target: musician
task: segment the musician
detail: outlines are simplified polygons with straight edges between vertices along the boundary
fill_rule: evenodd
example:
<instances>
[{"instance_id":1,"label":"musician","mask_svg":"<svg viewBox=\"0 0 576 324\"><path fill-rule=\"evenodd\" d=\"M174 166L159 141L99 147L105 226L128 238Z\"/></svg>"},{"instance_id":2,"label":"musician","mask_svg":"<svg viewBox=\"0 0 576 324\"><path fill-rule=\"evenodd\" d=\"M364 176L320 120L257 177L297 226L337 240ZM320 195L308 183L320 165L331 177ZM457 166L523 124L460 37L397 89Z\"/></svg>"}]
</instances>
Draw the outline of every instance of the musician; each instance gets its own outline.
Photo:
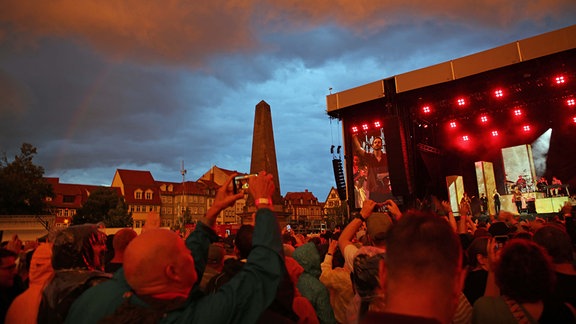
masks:
<instances>
[{"instance_id":1,"label":"musician","mask_svg":"<svg viewBox=\"0 0 576 324\"><path fill-rule=\"evenodd\" d=\"M526 179L524 179L522 175L519 175L517 180L516 183L516 187L521 190L521 191L525 189L527 184Z\"/></svg>"},{"instance_id":2,"label":"musician","mask_svg":"<svg viewBox=\"0 0 576 324\"><path fill-rule=\"evenodd\" d=\"M548 186L548 182L546 178L542 176L538 181L537 184L537 188L539 192L546 192L547 186Z\"/></svg>"},{"instance_id":3,"label":"musician","mask_svg":"<svg viewBox=\"0 0 576 324\"><path fill-rule=\"evenodd\" d=\"M512 198L512 200L515 204L517 208L518 214L521 214L522 210L522 201L523 195L519 188L517 187L513 193Z\"/></svg>"},{"instance_id":4,"label":"musician","mask_svg":"<svg viewBox=\"0 0 576 324\"><path fill-rule=\"evenodd\" d=\"M559 194L559 190L562 186L562 181L557 178L554 176L553 176L551 185L553 186L550 191L552 196L558 196Z\"/></svg>"}]
</instances>

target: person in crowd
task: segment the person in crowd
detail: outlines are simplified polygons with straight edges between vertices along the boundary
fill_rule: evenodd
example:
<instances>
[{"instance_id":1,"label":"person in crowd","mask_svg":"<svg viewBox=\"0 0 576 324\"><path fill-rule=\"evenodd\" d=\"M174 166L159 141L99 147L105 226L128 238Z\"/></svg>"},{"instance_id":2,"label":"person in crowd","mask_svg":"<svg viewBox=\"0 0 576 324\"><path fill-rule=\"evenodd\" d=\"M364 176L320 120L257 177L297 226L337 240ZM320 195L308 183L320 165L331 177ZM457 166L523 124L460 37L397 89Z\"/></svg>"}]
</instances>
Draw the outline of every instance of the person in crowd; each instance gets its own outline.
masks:
<instances>
[{"instance_id":1,"label":"person in crowd","mask_svg":"<svg viewBox=\"0 0 576 324\"><path fill-rule=\"evenodd\" d=\"M103 260L105 253L106 235L95 225L89 224L71 226L58 232L55 237L52 248L52 266L55 273L43 289L38 315L38 323L63 323L72 304L80 294L91 287L109 279L111 275L103 272Z\"/></svg>"},{"instance_id":2,"label":"person in crowd","mask_svg":"<svg viewBox=\"0 0 576 324\"><path fill-rule=\"evenodd\" d=\"M471 305L479 298L484 295L486 287L486 282L488 275L488 264L487 245L490 235L482 237L476 237L472 242L466 251L467 257L468 269L464 285L463 292Z\"/></svg>"},{"instance_id":3,"label":"person in crowd","mask_svg":"<svg viewBox=\"0 0 576 324\"><path fill-rule=\"evenodd\" d=\"M551 259L543 248L532 241L523 239L514 239L507 241L501 248L495 238L489 240L488 247L489 271L494 274L489 274L485 296L479 298L474 304L472 324L493 323L574 323L575 319L573 313L567 306L553 303L546 303L553 289L555 280ZM496 289L490 289L494 284Z\"/></svg>"},{"instance_id":4,"label":"person in crowd","mask_svg":"<svg viewBox=\"0 0 576 324\"><path fill-rule=\"evenodd\" d=\"M576 270L574 266L574 249L570 237L563 226L555 224L547 224L536 231L533 236L533 241L545 248L552 259L552 264L556 277L556 284L552 295L554 299L569 303L576 311Z\"/></svg>"},{"instance_id":5,"label":"person in crowd","mask_svg":"<svg viewBox=\"0 0 576 324\"><path fill-rule=\"evenodd\" d=\"M353 134L353 143L355 150L367 167L366 186L368 198L379 202L383 202L388 199L392 198L391 193L387 156L384 150L382 137L374 137L372 141L372 152L365 151L361 146L357 134Z\"/></svg>"},{"instance_id":6,"label":"person in crowd","mask_svg":"<svg viewBox=\"0 0 576 324\"><path fill-rule=\"evenodd\" d=\"M298 323L303 324L318 324L320 323L315 310L312 304L307 298L302 296L302 295L295 284L293 284L294 298L292 307L294 311L299 317ZM299 280L299 278L304 271L304 268L293 258L289 256L285 256L285 263L289 278L291 283L297 283ZM278 321L274 322L278 324Z\"/></svg>"},{"instance_id":7,"label":"person in crowd","mask_svg":"<svg viewBox=\"0 0 576 324\"><path fill-rule=\"evenodd\" d=\"M539 178L537 184L536 183L537 189L540 192L546 193L547 192L547 188L549 184L548 183L547 179L543 176Z\"/></svg>"},{"instance_id":8,"label":"person in crowd","mask_svg":"<svg viewBox=\"0 0 576 324\"><path fill-rule=\"evenodd\" d=\"M350 277L355 293L353 300L346 309L346 314L347 318L346 323L354 324L359 323L368 311L382 311L385 304L385 298L379 280L379 267L380 261L384 256L384 251L380 248L372 246L363 246L358 251L354 261L354 267Z\"/></svg>"},{"instance_id":9,"label":"person in crowd","mask_svg":"<svg viewBox=\"0 0 576 324\"><path fill-rule=\"evenodd\" d=\"M320 323L336 323L333 310L330 301L330 294L327 288L319 279L321 274L320 259L320 255L314 243L309 242L297 248L291 256L303 267L304 271L300 276L296 285L300 293L311 302L315 310Z\"/></svg>"},{"instance_id":10,"label":"person in crowd","mask_svg":"<svg viewBox=\"0 0 576 324\"><path fill-rule=\"evenodd\" d=\"M200 285L200 289L207 292L209 282L215 277L222 273L224 268L224 258L226 254L226 250L219 241L214 243L210 244L207 262L206 268L203 275ZM236 260L231 258L227 260Z\"/></svg>"},{"instance_id":11,"label":"person in crowd","mask_svg":"<svg viewBox=\"0 0 576 324\"><path fill-rule=\"evenodd\" d=\"M29 323L37 323L38 312L42 295L42 291L46 283L53 276L54 272L51 261L52 255L52 243L42 243L37 247L33 253L30 264L29 279L29 287L21 294L15 298L10 307L6 316L5 323L9 324L16 323L22 324Z\"/></svg>"},{"instance_id":12,"label":"person in crowd","mask_svg":"<svg viewBox=\"0 0 576 324\"><path fill-rule=\"evenodd\" d=\"M124 228L115 233L113 240L113 256L111 260L105 266L105 272L109 273L113 273L118 270L122 266L124 257L124 253L126 248L131 241L138 235L133 229L129 228Z\"/></svg>"},{"instance_id":13,"label":"person in crowd","mask_svg":"<svg viewBox=\"0 0 576 324\"><path fill-rule=\"evenodd\" d=\"M329 242L328 250L321 265L322 272L319 280L326 286L330 293L330 300L336 321L339 323L346 323L346 308L350 303L354 296L354 292L350 278L351 270L346 265L334 267L334 258L338 250L338 240L334 239Z\"/></svg>"},{"instance_id":14,"label":"person in crowd","mask_svg":"<svg viewBox=\"0 0 576 324\"><path fill-rule=\"evenodd\" d=\"M412 210L405 213L402 218L389 230L386 241L386 257L380 261L380 268L379 275L386 303L384 312L377 312L369 311L360 323L449 323L453 320L455 312L462 294L462 285L464 273L462 266L462 251L459 239L452 227L446 220L431 212L425 212Z\"/></svg>"},{"instance_id":15,"label":"person in crowd","mask_svg":"<svg viewBox=\"0 0 576 324\"><path fill-rule=\"evenodd\" d=\"M397 205L392 200L388 200L383 203L376 203L375 201L368 199L364 203L360 212L356 213L350 223L345 227L340 236L338 242L339 249L343 253L346 265L349 269L353 269L353 261L358 251L358 246L352 242L355 235L364 224L366 222L368 244L383 248L385 242L386 234L394 220L400 219L402 215ZM374 213L374 209L384 205L388 211L384 213Z\"/></svg>"},{"instance_id":16,"label":"person in crowd","mask_svg":"<svg viewBox=\"0 0 576 324\"><path fill-rule=\"evenodd\" d=\"M16 262L18 255L17 253L10 249L0 248L0 319L4 320L9 307L14 299L26 289L21 279L17 274L17 266Z\"/></svg>"},{"instance_id":17,"label":"person in crowd","mask_svg":"<svg viewBox=\"0 0 576 324\"><path fill-rule=\"evenodd\" d=\"M497 189L494 189L493 196L492 196L494 204L495 210L495 215L498 216L500 212L501 206L500 195Z\"/></svg>"},{"instance_id":18,"label":"person in crowd","mask_svg":"<svg viewBox=\"0 0 576 324\"><path fill-rule=\"evenodd\" d=\"M275 297L281 280L285 271L279 227L277 219L272 211L272 195L274 191L272 176L263 171L258 177L250 177L248 190L257 207L252 250L242 270L216 293L205 295L200 291L198 279L202 277L207 260L209 245L219 239L214 229L218 214L245 196L242 192L234 194L232 188L233 173L217 192L214 202L204 217L197 224L194 231L184 241L174 232L163 229L151 229L139 235L128 246L125 252L124 267L114 274L113 279L87 290L74 304L66 320L70 323L96 323L100 321L119 322L154 322L167 323L178 322L201 323L255 323Z\"/></svg>"}]
</instances>

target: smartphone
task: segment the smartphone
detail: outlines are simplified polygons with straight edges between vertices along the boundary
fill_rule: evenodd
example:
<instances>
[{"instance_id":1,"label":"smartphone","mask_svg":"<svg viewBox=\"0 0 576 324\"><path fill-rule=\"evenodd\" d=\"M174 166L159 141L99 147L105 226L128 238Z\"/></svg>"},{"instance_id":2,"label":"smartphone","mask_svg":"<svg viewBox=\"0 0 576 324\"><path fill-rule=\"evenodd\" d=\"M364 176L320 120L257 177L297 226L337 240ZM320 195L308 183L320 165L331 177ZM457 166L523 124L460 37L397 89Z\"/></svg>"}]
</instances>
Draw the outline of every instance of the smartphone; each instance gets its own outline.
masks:
<instances>
[{"instance_id":1,"label":"smartphone","mask_svg":"<svg viewBox=\"0 0 576 324\"><path fill-rule=\"evenodd\" d=\"M504 245L508 239L508 236L506 235L497 235L493 237L496 241L497 245L497 249L502 249Z\"/></svg>"},{"instance_id":2,"label":"smartphone","mask_svg":"<svg viewBox=\"0 0 576 324\"><path fill-rule=\"evenodd\" d=\"M289 225L286 225L286 231L289 232L291 231L291 225L287 224Z\"/></svg>"},{"instance_id":3,"label":"smartphone","mask_svg":"<svg viewBox=\"0 0 576 324\"><path fill-rule=\"evenodd\" d=\"M249 186L248 181L249 178L252 177L257 176L257 174L246 174L248 175L243 175L234 177L233 186L233 190L234 194L238 193L242 190L247 190Z\"/></svg>"}]
</instances>

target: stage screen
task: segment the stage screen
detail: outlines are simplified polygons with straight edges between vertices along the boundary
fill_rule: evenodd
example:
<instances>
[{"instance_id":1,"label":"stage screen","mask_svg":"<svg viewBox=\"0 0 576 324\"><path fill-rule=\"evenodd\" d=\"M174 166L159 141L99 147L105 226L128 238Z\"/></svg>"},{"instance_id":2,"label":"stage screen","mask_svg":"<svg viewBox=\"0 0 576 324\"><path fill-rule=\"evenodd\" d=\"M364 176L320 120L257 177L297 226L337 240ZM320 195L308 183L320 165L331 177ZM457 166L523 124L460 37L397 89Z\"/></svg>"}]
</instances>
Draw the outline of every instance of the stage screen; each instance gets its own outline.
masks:
<instances>
[{"instance_id":1,"label":"stage screen","mask_svg":"<svg viewBox=\"0 0 576 324\"><path fill-rule=\"evenodd\" d=\"M389 172L388 161L386 150L386 142L383 127L375 127L362 132L356 132L352 134L352 145L354 192L355 208L361 208L364 201L368 198L377 202L384 202L385 200L393 198Z\"/></svg>"}]
</instances>

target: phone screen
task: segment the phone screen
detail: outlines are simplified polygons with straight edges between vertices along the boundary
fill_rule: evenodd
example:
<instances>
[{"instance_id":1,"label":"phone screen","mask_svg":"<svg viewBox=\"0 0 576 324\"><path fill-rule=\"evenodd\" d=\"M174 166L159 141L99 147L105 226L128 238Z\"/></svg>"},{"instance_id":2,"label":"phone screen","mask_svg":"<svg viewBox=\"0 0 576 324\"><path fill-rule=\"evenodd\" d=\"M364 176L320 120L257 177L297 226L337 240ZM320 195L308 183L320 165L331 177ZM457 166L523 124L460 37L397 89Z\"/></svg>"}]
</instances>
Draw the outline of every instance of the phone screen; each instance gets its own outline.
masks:
<instances>
[{"instance_id":1,"label":"phone screen","mask_svg":"<svg viewBox=\"0 0 576 324\"><path fill-rule=\"evenodd\" d=\"M247 190L249 186L248 183L248 179L251 177L257 176L257 174L249 174L247 175L237 176L234 178L233 185L233 190L235 194L239 193L242 190Z\"/></svg>"}]
</instances>

